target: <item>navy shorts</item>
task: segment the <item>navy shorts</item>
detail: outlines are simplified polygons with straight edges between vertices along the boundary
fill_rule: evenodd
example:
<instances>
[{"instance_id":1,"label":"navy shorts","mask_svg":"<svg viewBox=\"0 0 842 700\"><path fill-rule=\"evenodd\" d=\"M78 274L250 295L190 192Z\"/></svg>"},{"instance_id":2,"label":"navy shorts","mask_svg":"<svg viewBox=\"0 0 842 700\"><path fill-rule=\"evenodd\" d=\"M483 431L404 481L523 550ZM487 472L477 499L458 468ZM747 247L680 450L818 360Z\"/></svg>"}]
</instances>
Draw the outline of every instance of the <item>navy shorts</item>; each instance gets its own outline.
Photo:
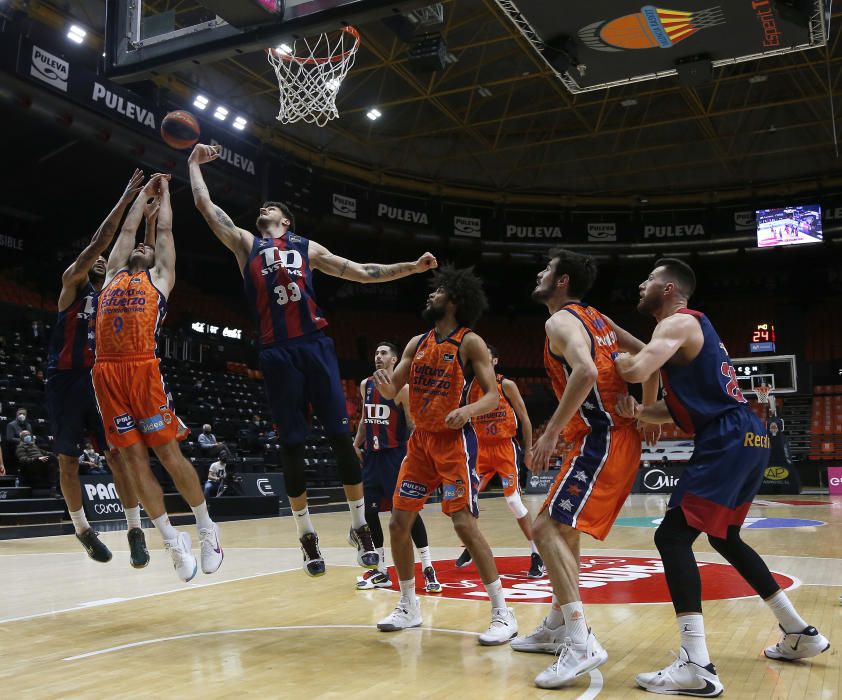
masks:
<instances>
[{"instance_id":1,"label":"navy shorts","mask_svg":"<svg viewBox=\"0 0 842 700\"><path fill-rule=\"evenodd\" d=\"M348 434L350 430L344 391L341 383L338 364L333 341L319 331L261 350L259 357L259 365L264 377L264 383L272 418L277 427L280 442L285 445L298 445L305 441L309 432L309 408L318 417L328 436Z\"/></svg>"},{"instance_id":2,"label":"navy shorts","mask_svg":"<svg viewBox=\"0 0 842 700\"><path fill-rule=\"evenodd\" d=\"M108 449L101 417L97 406L90 369L80 370L62 370L48 374L46 384L46 393L47 409L53 435L55 439L54 448L55 453L77 458L81 451L80 444L86 439L90 439L97 450Z\"/></svg>"},{"instance_id":3,"label":"navy shorts","mask_svg":"<svg viewBox=\"0 0 842 700\"><path fill-rule=\"evenodd\" d=\"M380 451L368 451L364 453L363 464L363 475L364 495L366 506L379 508L384 500L388 502L389 509L391 509L392 498L396 488L398 476L402 462L406 454L406 445Z\"/></svg>"}]
</instances>

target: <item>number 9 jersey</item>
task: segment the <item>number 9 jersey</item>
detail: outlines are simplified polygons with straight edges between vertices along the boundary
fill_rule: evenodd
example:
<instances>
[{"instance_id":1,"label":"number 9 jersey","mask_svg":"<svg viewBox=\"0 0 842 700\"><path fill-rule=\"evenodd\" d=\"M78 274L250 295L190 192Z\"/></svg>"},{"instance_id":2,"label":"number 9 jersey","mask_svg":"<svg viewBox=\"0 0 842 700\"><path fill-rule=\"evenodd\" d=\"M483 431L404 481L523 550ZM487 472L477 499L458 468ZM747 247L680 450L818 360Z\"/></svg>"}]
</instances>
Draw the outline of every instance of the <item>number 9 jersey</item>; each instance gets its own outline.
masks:
<instances>
[{"instance_id":1,"label":"number 9 jersey","mask_svg":"<svg viewBox=\"0 0 842 700\"><path fill-rule=\"evenodd\" d=\"M316 303L312 283L312 272L309 261L309 240L287 231L281 238L266 238L256 237L243 270L245 293L254 315L255 326L258 332L261 346L266 348L287 340L303 336L323 328L328 324Z\"/></svg>"}]
</instances>

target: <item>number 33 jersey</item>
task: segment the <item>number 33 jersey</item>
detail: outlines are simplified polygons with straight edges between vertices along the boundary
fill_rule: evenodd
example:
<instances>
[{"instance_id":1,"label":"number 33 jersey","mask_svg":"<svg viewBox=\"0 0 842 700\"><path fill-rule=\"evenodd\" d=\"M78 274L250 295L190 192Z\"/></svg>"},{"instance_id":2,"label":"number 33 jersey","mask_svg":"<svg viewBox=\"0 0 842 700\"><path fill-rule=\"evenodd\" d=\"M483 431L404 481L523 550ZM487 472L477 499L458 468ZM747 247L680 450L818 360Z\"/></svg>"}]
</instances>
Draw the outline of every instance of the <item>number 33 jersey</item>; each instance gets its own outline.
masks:
<instances>
[{"instance_id":1,"label":"number 33 jersey","mask_svg":"<svg viewBox=\"0 0 842 700\"><path fill-rule=\"evenodd\" d=\"M316 303L312 283L312 271L309 260L309 240L287 231L281 238L266 238L256 237L243 271L245 294L253 314L261 345L264 348L320 330L328 324Z\"/></svg>"},{"instance_id":2,"label":"number 33 jersey","mask_svg":"<svg viewBox=\"0 0 842 700\"><path fill-rule=\"evenodd\" d=\"M152 283L149 271L145 270L132 274L127 270L122 270L100 291L96 320L96 362L131 359L155 359L158 336L166 314L167 299Z\"/></svg>"}]
</instances>

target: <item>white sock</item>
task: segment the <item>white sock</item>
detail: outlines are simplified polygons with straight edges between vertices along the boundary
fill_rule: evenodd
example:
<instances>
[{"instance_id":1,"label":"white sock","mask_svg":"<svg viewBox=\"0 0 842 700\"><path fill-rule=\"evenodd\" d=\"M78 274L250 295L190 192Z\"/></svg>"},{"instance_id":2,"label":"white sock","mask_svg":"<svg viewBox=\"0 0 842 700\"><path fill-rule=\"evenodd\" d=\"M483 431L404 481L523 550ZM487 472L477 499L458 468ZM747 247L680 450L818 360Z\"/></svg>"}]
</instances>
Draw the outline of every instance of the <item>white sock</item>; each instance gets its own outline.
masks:
<instances>
[{"instance_id":1,"label":"white sock","mask_svg":"<svg viewBox=\"0 0 842 700\"><path fill-rule=\"evenodd\" d=\"M703 615L699 613L681 615L676 618L680 636L680 644L686 652L690 661L700 666L708 666L711 662L706 644Z\"/></svg>"},{"instance_id":2,"label":"white sock","mask_svg":"<svg viewBox=\"0 0 842 700\"><path fill-rule=\"evenodd\" d=\"M298 533L299 539L310 532L315 534L315 530L310 519L309 509L305 505L305 508L301 510L293 510L292 514L294 518Z\"/></svg>"},{"instance_id":3,"label":"white sock","mask_svg":"<svg viewBox=\"0 0 842 700\"><path fill-rule=\"evenodd\" d=\"M561 611L563 615L567 634L574 643L581 644L586 642L589 632L584 613L583 605L581 601L576 601L561 606Z\"/></svg>"},{"instance_id":4,"label":"white sock","mask_svg":"<svg viewBox=\"0 0 842 700\"><path fill-rule=\"evenodd\" d=\"M141 528L140 504L132 508L124 508L125 517L127 521L128 529Z\"/></svg>"},{"instance_id":5,"label":"white sock","mask_svg":"<svg viewBox=\"0 0 842 700\"><path fill-rule=\"evenodd\" d=\"M69 511L69 515L73 523L76 534L81 534L90 528L90 525L84 513L84 509L82 508L76 511Z\"/></svg>"},{"instance_id":6,"label":"white sock","mask_svg":"<svg viewBox=\"0 0 842 700\"><path fill-rule=\"evenodd\" d=\"M503 594L502 583L498 577L495 581L485 585L486 590L491 601L492 608L507 608L504 592Z\"/></svg>"},{"instance_id":7,"label":"white sock","mask_svg":"<svg viewBox=\"0 0 842 700\"><path fill-rule=\"evenodd\" d=\"M782 628L789 633L798 633L805 629L809 625L800 616L788 598L783 590L779 590L776 594L765 600L765 601L777 619Z\"/></svg>"},{"instance_id":8,"label":"white sock","mask_svg":"<svg viewBox=\"0 0 842 700\"><path fill-rule=\"evenodd\" d=\"M214 523L210 518L206 502L204 501L199 505L191 508L194 514L196 520L196 524L199 529L211 529Z\"/></svg>"},{"instance_id":9,"label":"white sock","mask_svg":"<svg viewBox=\"0 0 842 700\"><path fill-rule=\"evenodd\" d=\"M409 603L413 605L417 605L417 600L415 590L415 579L414 578L399 581L399 583L401 594L401 602Z\"/></svg>"},{"instance_id":10,"label":"white sock","mask_svg":"<svg viewBox=\"0 0 842 700\"><path fill-rule=\"evenodd\" d=\"M532 554L539 554L538 550L533 540L529 540L529 544L531 549Z\"/></svg>"},{"instance_id":11,"label":"white sock","mask_svg":"<svg viewBox=\"0 0 842 700\"><path fill-rule=\"evenodd\" d=\"M431 567L432 565L430 550L429 546L418 549L418 553L420 557L422 565L422 570L428 567Z\"/></svg>"},{"instance_id":12,"label":"white sock","mask_svg":"<svg viewBox=\"0 0 842 700\"><path fill-rule=\"evenodd\" d=\"M170 540L175 540L178 536L178 532L171 524L167 513L165 513L157 518L152 519L152 523L158 530L165 541Z\"/></svg>"},{"instance_id":13,"label":"white sock","mask_svg":"<svg viewBox=\"0 0 842 700\"><path fill-rule=\"evenodd\" d=\"M553 595L551 608L546 618L546 626L550 629L556 629L559 627L564 626L565 622L563 613L560 605L555 595Z\"/></svg>"},{"instance_id":14,"label":"white sock","mask_svg":"<svg viewBox=\"0 0 842 700\"><path fill-rule=\"evenodd\" d=\"M365 525L365 502L364 498L352 501L348 501L351 517L352 527L355 530Z\"/></svg>"},{"instance_id":15,"label":"white sock","mask_svg":"<svg viewBox=\"0 0 842 700\"><path fill-rule=\"evenodd\" d=\"M385 548L381 547L376 549L379 556L379 561L378 570L385 574L389 573L388 572L388 568L386 563L385 554Z\"/></svg>"}]
</instances>

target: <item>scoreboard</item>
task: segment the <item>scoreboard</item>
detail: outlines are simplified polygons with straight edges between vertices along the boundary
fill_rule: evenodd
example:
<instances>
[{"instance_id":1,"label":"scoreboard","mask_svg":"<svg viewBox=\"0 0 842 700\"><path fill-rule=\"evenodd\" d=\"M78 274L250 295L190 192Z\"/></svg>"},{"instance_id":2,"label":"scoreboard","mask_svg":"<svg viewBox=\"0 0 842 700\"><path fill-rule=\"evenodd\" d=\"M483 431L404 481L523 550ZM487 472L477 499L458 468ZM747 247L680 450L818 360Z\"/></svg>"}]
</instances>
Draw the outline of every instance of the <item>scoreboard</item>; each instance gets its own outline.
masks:
<instances>
[{"instance_id":1,"label":"scoreboard","mask_svg":"<svg viewBox=\"0 0 842 700\"><path fill-rule=\"evenodd\" d=\"M757 323L752 333L748 351L752 353L763 353L765 352L774 353L776 349L774 324L766 322Z\"/></svg>"}]
</instances>

